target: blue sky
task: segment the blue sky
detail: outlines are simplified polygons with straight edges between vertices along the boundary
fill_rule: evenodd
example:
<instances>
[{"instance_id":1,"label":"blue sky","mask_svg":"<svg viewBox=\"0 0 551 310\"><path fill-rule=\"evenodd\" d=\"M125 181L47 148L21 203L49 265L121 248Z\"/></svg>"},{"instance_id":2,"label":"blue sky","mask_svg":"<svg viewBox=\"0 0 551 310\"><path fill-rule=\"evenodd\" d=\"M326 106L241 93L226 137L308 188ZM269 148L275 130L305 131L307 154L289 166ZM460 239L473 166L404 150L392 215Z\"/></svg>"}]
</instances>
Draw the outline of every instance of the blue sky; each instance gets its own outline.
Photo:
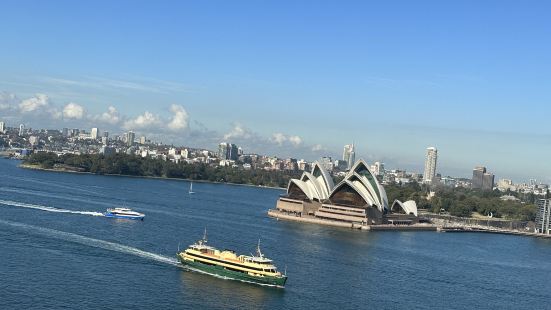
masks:
<instances>
[{"instance_id":1,"label":"blue sky","mask_svg":"<svg viewBox=\"0 0 551 310\"><path fill-rule=\"evenodd\" d=\"M549 124L551 96L551 22L548 17L551 6L547 1L157 1L4 1L2 5L0 63L0 118L13 125L20 122L36 127L98 127L114 132L130 129L167 142L212 148L225 138L244 146L248 151L314 159L323 155L340 156L344 143L355 142L360 156L370 161L381 160L389 167L421 171L426 147L435 145L439 150L438 171L445 175L470 176L473 166L484 165L498 176L522 181L533 177L551 183L551 130Z\"/></svg>"}]
</instances>

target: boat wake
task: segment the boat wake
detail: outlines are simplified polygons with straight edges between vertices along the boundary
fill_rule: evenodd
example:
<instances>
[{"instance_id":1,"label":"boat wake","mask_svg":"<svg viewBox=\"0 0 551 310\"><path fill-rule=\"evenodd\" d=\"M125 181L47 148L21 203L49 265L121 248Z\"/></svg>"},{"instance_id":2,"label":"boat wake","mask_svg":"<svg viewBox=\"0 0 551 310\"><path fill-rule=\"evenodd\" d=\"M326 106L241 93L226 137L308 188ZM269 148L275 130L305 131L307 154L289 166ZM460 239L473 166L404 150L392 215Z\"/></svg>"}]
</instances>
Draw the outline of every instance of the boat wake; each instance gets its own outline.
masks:
<instances>
[{"instance_id":1,"label":"boat wake","mask_svg":"<svg viewBox=\"0 0 551 310\"><path fill-rule=\"evenodd\" d=\"M40 234L52 238L75 243L96 248L132 255L157 262L179 267L181 266L175 257L173 258L145 251L132 247L112 242L92 238L72 233L60 231L48 228L41 227L23 223L0 220L0 224L9 226Z\"/></svg>"},{"instance_id":2,"label":"boat wake","mask_svg":"<svg viewBox=\"0 0 551 310\"><path fill-rule=\"evenodd\" d=\"M39 205L30 204L19 202L4 200L0 200L0 205L14 206L17 207L40 210L49 212L62 213L79 214L83 215L98 216L104 216L104 214L99 212L89 211L80 211L64 209Z\"/></svg>"}]
</instances>

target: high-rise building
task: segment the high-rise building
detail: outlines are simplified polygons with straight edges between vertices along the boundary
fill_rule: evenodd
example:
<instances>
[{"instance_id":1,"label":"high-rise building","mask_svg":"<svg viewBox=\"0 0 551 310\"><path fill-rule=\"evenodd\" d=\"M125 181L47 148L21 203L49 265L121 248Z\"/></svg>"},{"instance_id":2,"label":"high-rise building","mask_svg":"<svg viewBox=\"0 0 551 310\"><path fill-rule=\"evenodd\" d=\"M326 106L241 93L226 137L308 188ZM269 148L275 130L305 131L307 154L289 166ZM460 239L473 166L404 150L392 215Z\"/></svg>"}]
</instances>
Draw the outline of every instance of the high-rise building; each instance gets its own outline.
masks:
<instances>
[{"instance_id":1,"label":"high-rise building","mask_svg":"<svg viewBox=\"0 0 551 310\"><path fill-rule=\"evenodd\" d=\"M472 179L471 186L473 189L482 189L483 185L484 174L486 173L486 167L475 167L473 170L473 175Z\"/></svg>"},{"instance_id":2,"label":"high-rise building","mask_svg":"<svg viewBox=\"0 0 551 310\"><path fill-rule=\"evenodd\" d=\"M24 124L20 124L19 129L19 136L22 136L24 133L25 128Z\"/></svg>"},{"instance_id":3,"label":"high-rise building","mask_svg":"<svg viewBox=\"0 0 551 310\"><path fill-rule=\"evenodd\" d=\"M377 176L384 176L385 172L384 163L379 162L375 162L374 166L374 170L373 173Z\"/></svg>"},{"instance_id":4,"label":"high-rise building","mask_svg":"<svg viewBox=\"0 0 551 310\"><path fill-rule=\"evenodd\" d=\"M135 133L132 131L128 131L126 135L126 145L128 146L132 146L134 142L135 138Z\"/></svg>"},{"instance_id":5,"label":"high-rise building","mask_svg":"<svg viewBox=\"0 0 551 310\"><path fill-rule=\"evenodd\" d=\"M220 143L218 149L218 158L222 160L226 160L230 158L228 158L228 153L227 148L228 150L228 144L224 142L222 143Z\"/></svg>"},{"instance_id":6,"label":"high-rise building","mask_svg":"<svg viewBox=\"0 0 551 310\"><path fill-rule=\"evenodd\" d=\"M67 137L69 134L69 129L67 128L63 128L61 132L64 137Z\"/></svg>"},{"instance_id":7,"label":"high-rise building","mask_svg":"<svg viewBox=\"0 0 551 310\"><path fill-rule=\"evenodd\" d=\"M146 138L145 136L141 136L140 139L140 143L141 145L145 145L146 143Z\"/></svg>"},{"instance_id":8,"label":"high-rise building","mask_svg":"<svg viewBox=\"0 0 551 310\"><path fill-rule=\"evenodd\" d=\"M331 157L322 157L319 161L320 165L326 170L330 172L333 171L334 167L334 164Z\"/></svg>"},{"instance_id":9,"label":"high-rise building","mask_svg":"<svg viewBox=\"0 0 551 310\"><path fill-rule=\"evenodd\" d=\"M5 129L5 124L4 122L0 122L0 133L4 133Z\"/></svg>"},{"instance_id":10,"label":"high-rise building","mask_svg":"<svg viewBox=\"0 0 551 310\"><path fill-rule=\"evenodd\" d=\"M483 178L482 189L490 191L493 190L494 184L494 175L491 173L484 173Z\"/></svg>"},{"instance_id":11,"label":"high-rise building","mask_svg":"<svg viewBox=\"0 0 551 310\"><path fill-rule=\"evenodd\" d=\"M343 156L343 161L346 161L347 163L347 170L350 170L352 166L355 162L355 157L354 144L344 145Z\"/></svg>"},{"instance_id":12,"label":"high-rise building","mask_svg":"<svg viewBox=\"0 0 551 310\"><path fill-rule=\"evenodd\" d=\"M238 146L234 144L230 144L229 147L229 159L233 160L237 160L239 156L239 150Z\"/></svg>"},{"instance_id":13,"label":"high-rise building","mask_svg":"<svg viewBox=\"0 0 551 310\"><path fill-rule=\"evenodd\" d=\"M551 199L539 199L537 203L537 211L535 224L535 228L536 232L547 234L551 234Z\"/></svg>"},{"instance_id":14,"label":"high-rise building","mask_svg":"<svg viewBox=\"0 0 551 310\"><path fill-rule=\"evenodd\" d=\"M486 167L481 166L479 167L475 167L473 170L473 175L471 185L472 189L493 190L495 177L492 173L487 172Z\"/></svg>"},{"instance_id":15,"label":"high-rise building","mask_svg":"<svg viewBox=\"0 0 551 310\"><path fill-rule=\"evenodd\" d=\"M435 179L436 174L437 156L437 149L434 147L429 147L426 151L425 168L424 166L423 182L428 184L432 183Z\"/></svg>"},{"instance_id":16,"label":"high-rise building","mask_svg":"<svg viewBox=\"0 0 551 310\"><path fill-rule=\"evenodd\" d=\"M239 149L240 149L237 145L230 143L229 143L224 142L219 144L218 153L218 158L222 160L238 160L238 159L240 155Z\"/></svg>"},{"instance_id":17,"label":"high-rise building","mask_svg":"<svg viewBox=\"0 0 551 310\"><path fill-rule=\"evenodd\" d=\"M99 135L99 129L97 128L92 128L91 131L91 139L93 140L97 140Z\"/></svg>"}]
</instances>

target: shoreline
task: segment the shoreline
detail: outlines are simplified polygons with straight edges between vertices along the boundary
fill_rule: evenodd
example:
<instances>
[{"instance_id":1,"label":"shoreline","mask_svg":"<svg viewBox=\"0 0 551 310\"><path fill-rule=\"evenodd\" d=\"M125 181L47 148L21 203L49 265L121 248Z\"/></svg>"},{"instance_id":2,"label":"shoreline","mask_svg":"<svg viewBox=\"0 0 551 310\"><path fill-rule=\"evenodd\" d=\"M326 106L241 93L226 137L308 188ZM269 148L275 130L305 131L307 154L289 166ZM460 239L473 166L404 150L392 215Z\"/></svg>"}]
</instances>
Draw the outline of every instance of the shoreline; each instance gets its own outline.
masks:
<instances>
[{"instance_id":1,"label":"shoreline","mask_svg":"<svg viewBox=\"0 0 551 310\"><path fill-rule=\"evenodd\" d=\"M179 178L162 177L150 176L139 176L119 174L99 174L90 172L82 171L77 171L65 169L54 168L50 169L41 167L37 165L19 164L18 167L24 169L43 171L48 172L65 173L82 174L103 176L122 177L134 178L153 179L164 180L179 181L190 182L203 183L216 184L238 186L244 186L249 187L282 190L286 189L281 187L265 186L250 184L242 184L227 182L222 182L203 180L199 180Z\"/></svg>"},{"instance_id":2,"label":"shoreline","mask_svg":"<svg viewBox=\"0 0 551 310\"><path fill-rule=\"evenodd\" d=\"M281 220L319 225L346 228L367 231L429 231L447 233L488 233L510 235L528 237L532 237L544 239L551 239L551 235L537 233L526 231L482 227L474 225L449 225L427 224L399 225L384 224L378 225L355 225L351 223L322 219L311 216L298 216L284 213L274 209L270 209L267 213L268 216L276 220Z\"/></svg>"}]
</instances>

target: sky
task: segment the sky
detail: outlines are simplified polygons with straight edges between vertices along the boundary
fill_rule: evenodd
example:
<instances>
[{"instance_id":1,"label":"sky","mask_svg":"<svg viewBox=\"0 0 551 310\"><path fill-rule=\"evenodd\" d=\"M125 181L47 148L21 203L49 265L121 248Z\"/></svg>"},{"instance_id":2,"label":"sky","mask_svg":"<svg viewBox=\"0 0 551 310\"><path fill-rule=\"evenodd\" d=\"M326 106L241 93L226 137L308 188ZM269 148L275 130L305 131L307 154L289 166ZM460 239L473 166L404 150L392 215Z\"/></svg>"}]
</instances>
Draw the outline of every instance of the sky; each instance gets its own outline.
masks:
<instances>
[{"instance_id":1,"label":"sky","mask_svg":"<svg viewBox=\"0 0 551 310\"><path fill-rule=\"evenodd\" d=\"M422 172L427 147L436 146L439 152L437 171L443 175L470 177L474 166L484 165L499 178L509 178L518 182L536 179L551 183L551 26L549 1L150 1L44 1L8 0L3 2L0 26L0 120L13 127L21 123L34 128L98 128L114 133L130 130L165 143L213 149L222 141L234 142L250 152L314 160L322 156L341 158L344 144L355 142L357 156L370 162L383 161L387 167Z\"/></svg>"}]
</instances>

